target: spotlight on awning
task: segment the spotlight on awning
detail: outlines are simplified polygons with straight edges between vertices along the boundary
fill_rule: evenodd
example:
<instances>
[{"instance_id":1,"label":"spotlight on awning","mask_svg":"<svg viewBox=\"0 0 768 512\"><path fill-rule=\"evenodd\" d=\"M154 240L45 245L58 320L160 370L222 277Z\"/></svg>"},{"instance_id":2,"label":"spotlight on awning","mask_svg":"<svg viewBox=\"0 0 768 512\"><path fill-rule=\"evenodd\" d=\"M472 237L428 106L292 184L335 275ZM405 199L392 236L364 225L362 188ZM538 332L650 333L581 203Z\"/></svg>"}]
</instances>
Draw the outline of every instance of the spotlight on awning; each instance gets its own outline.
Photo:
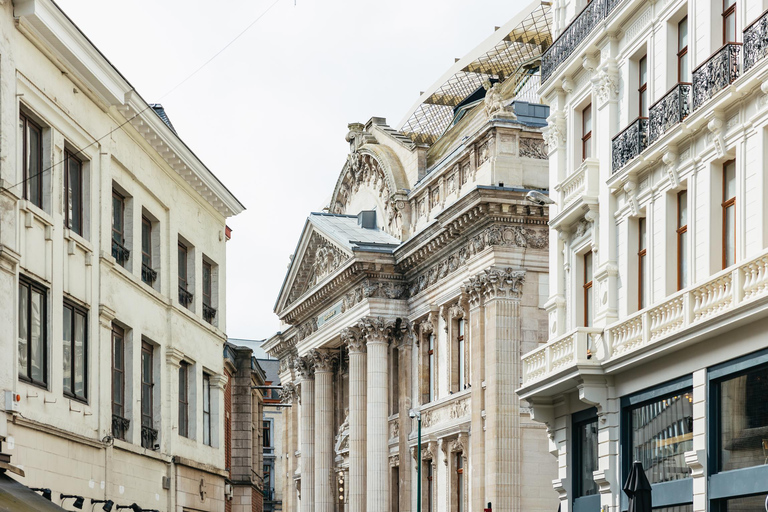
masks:
<instances>
[{"instance_id":1,"label":"spotlight on awning","mask_svg":"<svg viewBox=\"0 0 768 512\"><path fill-rule=\"evenodd\" d=\"M41 492L43 497L48 500L51 501L52 497L52 493L51 489L47 488L31 488L31 490L37 492Z\"/></svg>"},{"instance_id":2,"label":"spotlight on awning","mask_svg":"<svg viewBox=\"0 0 768 512\"><path fill-rule=\"evenodd\" d=\"M78 509L82 509L84 504L84 497L76 495L63 495L63 494L59 497L61 497L62 502L67 499L75 499L73 506Z\"/></svg>"},{"instance_id":3,"label":"spotlight on awning","mask_svg":"<svg viewBox=\"0 0 768 512\"><path fill-rule=\"evenodd\" d=\"M106 512L111 512L114 505L114 502L111 500L97 500L91 499L91 503L92 505L104 503L103 504L102 510Z\"/></svg>"}]
</instances>

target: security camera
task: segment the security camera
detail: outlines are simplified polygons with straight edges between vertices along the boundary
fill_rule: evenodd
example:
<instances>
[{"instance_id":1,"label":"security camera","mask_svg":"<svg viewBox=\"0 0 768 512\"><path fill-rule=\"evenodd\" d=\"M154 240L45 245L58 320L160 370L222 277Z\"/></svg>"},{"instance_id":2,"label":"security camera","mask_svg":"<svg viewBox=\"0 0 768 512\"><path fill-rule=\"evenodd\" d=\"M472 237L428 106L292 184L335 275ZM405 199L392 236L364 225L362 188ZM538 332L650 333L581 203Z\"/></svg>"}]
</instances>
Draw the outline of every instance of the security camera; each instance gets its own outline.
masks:
<instances>
[{"instance_id":1,"label":"security camera","mask_svg":"<svg viewBox=\"0 0 768 512\"><path fill-rule=\"evenodd\" d=\"M416 418L416 414L414 410L410 410L409 412L409 416L411 419L415 419Z\"/></svg>"},{"instance_id":2,"label":"security camera","mask_svg":"<svg viewBox=\"0 0 768 512\"><path fill-rule=\"evenodd\" d=\"M525 196L527 200L535 204L540 205L546 205L555 203L548 195L543 193L536 190L530 190Z\"/></svg>"}]
</instances>

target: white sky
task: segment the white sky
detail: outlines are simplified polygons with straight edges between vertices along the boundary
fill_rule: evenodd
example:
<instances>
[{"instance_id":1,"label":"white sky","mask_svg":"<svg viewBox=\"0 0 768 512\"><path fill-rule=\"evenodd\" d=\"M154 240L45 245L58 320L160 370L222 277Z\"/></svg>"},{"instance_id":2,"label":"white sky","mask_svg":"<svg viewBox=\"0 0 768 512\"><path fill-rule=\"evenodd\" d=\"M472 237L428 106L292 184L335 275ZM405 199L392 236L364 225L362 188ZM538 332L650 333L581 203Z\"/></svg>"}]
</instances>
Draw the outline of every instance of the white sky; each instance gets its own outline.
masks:
<instances>
[{"instance_id":1,"label":"white sky","mask_svg":"<svg viewBox=\"0 0 768 512\"><path fill-rule=\"evenodd\" d=\"M295 0L283 0L214 61L171 95L164 95L230 41L275 0L122 0L56 0L59 5L148 102L162 102L179 135L246 207L246 211L228 221L234 236L228 243L227 296L227 335L261 340L280 328L272 308L308 213L320 210L331 194L349 149L344 139L349 122L364 122L373 116L385 117L394 129L418 97L453 64L455 57L462 57L528 4L530 0Z\"/></svg>"}]
</instances>

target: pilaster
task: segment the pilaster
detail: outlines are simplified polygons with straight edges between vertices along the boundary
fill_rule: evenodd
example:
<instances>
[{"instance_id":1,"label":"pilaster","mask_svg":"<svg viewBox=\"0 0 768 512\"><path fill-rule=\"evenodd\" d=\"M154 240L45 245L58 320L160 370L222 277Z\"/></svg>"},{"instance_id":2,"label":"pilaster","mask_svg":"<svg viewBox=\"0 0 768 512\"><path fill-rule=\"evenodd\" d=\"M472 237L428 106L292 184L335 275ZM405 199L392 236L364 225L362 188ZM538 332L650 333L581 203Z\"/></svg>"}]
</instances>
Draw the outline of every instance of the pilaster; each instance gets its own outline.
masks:
<instances>
[{"instance_id":1,"label":"pilaster","mask_svg":"<svg viewBox=\"0 0 768 512\"><path fill-rule=\"evenodd\" d=\"M295 369L300 376L301 396L301 419L300 423L301 433L301 489L300 512L315 512L314 444L315 418L315 398L314 365L310 357L296 357L293 362Z\"/></svg>"},{"instance_id":2,"label":"pilaster","mask_svg":"<svg viewBox=\"0 0 768 512\"><path fill-rule=\"evenodd\" d=\"M315 485L315 512L333 512L335 508L333 486L336 482L332 472L333 452L333 441L334 437L333 426L334 398L333 393L333 375L339 357L333 352L327 350L313 349L308 355L314 365L315 381L315 429L314 433L315 451L314 469Z\"/></svg>"},{"instance_id":3,"label":"pilaster","mask_svg":"<svg viewBox=\"0 0 768 512\"><path fill-rule=\"evenodd\" d=\"M342 330L340 339L347 345L349 352L349 476L348 484L349 502L350 510L366 512L366 434L367 430L366 405L367 357L365 341L360 329L353 327Z\"/></svg>"}]
</instances>

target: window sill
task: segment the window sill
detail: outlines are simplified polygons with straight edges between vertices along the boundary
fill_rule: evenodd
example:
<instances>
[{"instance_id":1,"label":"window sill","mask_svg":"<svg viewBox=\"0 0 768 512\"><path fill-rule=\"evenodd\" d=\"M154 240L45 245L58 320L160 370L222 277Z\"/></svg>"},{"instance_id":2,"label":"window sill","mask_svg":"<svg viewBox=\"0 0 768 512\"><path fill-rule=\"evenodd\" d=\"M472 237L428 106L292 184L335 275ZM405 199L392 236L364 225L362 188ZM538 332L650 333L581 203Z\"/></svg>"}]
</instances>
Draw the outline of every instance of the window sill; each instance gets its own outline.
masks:
<instances>
[{"instance_id":1,"label":"window sill","mask_svg":"<svg viewBox=\"0 0 768 512\"><path fill-rule=\"evenodd\" d=\"M63 391L63 396L73 402L75 402L82 405L88 406L89 404L87 397L79 397L71 393L69 393L65 391L64 393Z\"/></svg>"},{"instance_id":2,"label":"window sill","mask_svg":"<svg viewBox=\"0 0 768 512\"><path fill-rule=\"evenodd\" d=\"M93 253L93 248L90 242L84 238L80 235L68 228L64 228L64 236L65 240L71 241L78 246L84 251L89 253Z\"/></svg>"},{"instance_id":3,"label":"window sill","mask_svg":"<svg viewBox=\"0 0 768 512\"><path fill-rule=\"evenodd\" d=\"M19 382L32 386L36 388L41 389L47 392L49 392L47 385L47 383L43 382L36 381L24 375L19 374L18 376Z\"/></svg>"},{"instance_id":4,"label":"window sill","mask_svg":"<svg viewBox=\"0 0 768 512\"><path fill-rule=\"evenodd\" d=\"M21 210L33 215L35 217L42 223L47 226L53 226L54 222L53 218L50 214L34 204L28 200L22 199L20 202L20 206ZM32 226L27 225L28 228Z\"/></svg>"}]
</instances>

